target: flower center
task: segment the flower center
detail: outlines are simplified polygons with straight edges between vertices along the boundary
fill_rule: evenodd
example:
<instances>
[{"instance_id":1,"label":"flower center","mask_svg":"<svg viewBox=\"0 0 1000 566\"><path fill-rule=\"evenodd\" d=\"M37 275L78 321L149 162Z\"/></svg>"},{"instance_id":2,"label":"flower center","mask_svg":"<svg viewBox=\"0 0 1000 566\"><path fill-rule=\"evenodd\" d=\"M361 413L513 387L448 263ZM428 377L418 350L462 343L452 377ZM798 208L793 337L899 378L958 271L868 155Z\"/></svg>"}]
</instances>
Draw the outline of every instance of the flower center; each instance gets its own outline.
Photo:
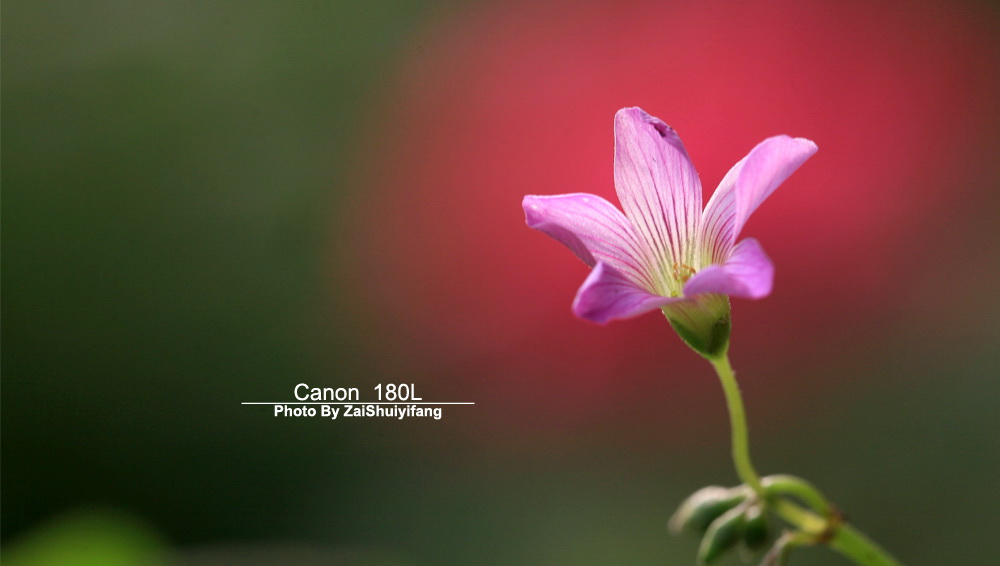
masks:
<instances>
[{"instance_id":1,"label":"flower center","mask_svg":"<svg viewBox=\"0 0 1000 566\"><path fill-rule=\"evenodd\" d=\"M659 294L672 297L679 297L683 295L683 287L687 280L697 272L697 269L685 263L678 262L672 264L672 266L663 270L663 282L664 290Z\"/></svg>"},{"instance_id":2,"label":"flower center","mask_svg":"<svg viewBox=\"0 0 1000 566\"><path fill-rule=\"evenodd\" d=\"M682 284L686 283L689 278L695 274L696 270L695 268L683 263L675 263L672 268L672 272L674 279Z\"/></svg>"}]
</instances>

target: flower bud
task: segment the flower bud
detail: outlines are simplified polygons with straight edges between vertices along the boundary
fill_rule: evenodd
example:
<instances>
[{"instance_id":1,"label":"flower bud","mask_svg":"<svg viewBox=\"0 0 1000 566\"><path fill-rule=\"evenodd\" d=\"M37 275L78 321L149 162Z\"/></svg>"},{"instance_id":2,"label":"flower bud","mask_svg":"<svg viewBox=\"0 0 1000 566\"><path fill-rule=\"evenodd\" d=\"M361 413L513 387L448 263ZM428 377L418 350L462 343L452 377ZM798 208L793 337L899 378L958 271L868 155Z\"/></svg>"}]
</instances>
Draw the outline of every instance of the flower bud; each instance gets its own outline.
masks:
<instances>
[{"instance_id":1,"label":"flower bud","mask_svg":"<svg viewBox=\"0 0 1000 566\"><path fill-rule=\"evenodd\" d=\"M782 536L778 537L774 544L764 557L760 566L784 566L787 562L788 556L792 548L798 544L795 539L795 535L791 532L786 531Z\"/></svg>"},{"instance_id":2,"label":"flower bud","mask_svg":"<svg viewBox=\"0 0 1000 566\"><path fill-rule=\"evenodd\" d=\"M744 529L746 505L742 504L729 510L714 520L709 527L702 540L698 554L699 564L711 564L739 542Z\"/></svg>"},{"instance_id":3,"label":"flower bud","mask_svg":"<svg viewBox=\"0 0 1000 566\"><path fill-rule=\"evenodd\" d=\"M770 530L766 515L760 505L753 505L748 508L744 516L745 522L743 529L743 541L750 550L758 550L767 544L770 534Z\"/></svg>"},{"instance_id":4,"label":"flower bud","mask_svg":"<svg viewBox=\"0 0 1000 566\"><path fill-rule=\"evenodd\" d=\"M668 526L671 532L675 533L686 530L699 534L703 534L718 517L743 502L749 494L743 487L727 488L719 486L708 486L695 492L684 501L670 520Z\"/></svg>"},{"instance_id":5,"label":"flower bud","mask_svg":"<svg viewBox=\"0 0 1000 566\"><path fill-rule=\"evenodd\" d=\"M694 350L708 359L715 359L724 354L728 348L731 325L729 297L725 295L713 294L701 294L687 299L671 303L661 308L666 317L679 336Z\"/></svg>"}]
</instances>

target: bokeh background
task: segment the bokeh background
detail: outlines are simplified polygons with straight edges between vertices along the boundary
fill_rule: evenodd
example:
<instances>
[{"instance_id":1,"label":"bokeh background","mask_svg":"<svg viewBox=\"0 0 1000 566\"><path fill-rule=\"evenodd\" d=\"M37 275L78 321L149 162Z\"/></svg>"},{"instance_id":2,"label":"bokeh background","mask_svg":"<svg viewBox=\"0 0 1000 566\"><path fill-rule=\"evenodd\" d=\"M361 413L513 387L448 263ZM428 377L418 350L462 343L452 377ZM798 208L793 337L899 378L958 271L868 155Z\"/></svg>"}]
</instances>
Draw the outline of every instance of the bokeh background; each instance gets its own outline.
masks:
<instances>
[{"instance_id":1,"label":"bokeh background","mask_svg":"<svg viewBox=\"0 0 1000 566\"><path fill-rule=\"evenodd\" d=\"M724 400L709 366L689 351L657 314L600 327L574 319L568 306L587 269L559 244L523 226L521 195L586 191L612 198L612 116L619 107L640 105L680 131L709 194L731 165L766 136L782 133L815 139L821 150L761 207L743 232L758 238L778 265L774 294L761 302L735 301L732 357L748 403L754 457L762 473L795 473L816 482L859 526L909 564L990 564L999 521L1000 225L1000 12L994 2L605 1L105 2L4 2L2 36L2 552L6 564L610 564L692 564L697 540L667 535L665 521L685 495L706 484L734 484ZM283 419L241 401L287 401L297 383L368 389L378 383L413 383L423 399L477 402L447 409L442 421ZM791 564L846 564L824 548L794 554Z\"/></svg>"}]
</instances>

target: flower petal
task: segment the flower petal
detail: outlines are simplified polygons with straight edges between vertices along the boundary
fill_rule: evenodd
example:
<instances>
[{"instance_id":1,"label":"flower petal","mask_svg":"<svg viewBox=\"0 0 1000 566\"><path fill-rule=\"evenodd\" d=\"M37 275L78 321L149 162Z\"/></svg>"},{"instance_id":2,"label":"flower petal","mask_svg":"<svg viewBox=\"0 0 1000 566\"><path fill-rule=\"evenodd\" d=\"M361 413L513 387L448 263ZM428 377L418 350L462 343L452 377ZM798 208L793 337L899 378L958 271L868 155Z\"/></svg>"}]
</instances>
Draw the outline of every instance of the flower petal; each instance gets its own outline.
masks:
<instances>
[{"instance_id":1,"label":"flower petal","mask_svg":"<svg viewBox=\"0 0 1000 566\"><path fill-rule=\"evenodd\" d=\"M630 318L658 308L664 305L681 299L655 295L637 286L613 267L601 262L597 264L578 291L573 304L573 310L576 315L590 321L603 324L613 319Z\"/></svg>"},{"instance_id":2,"label":"flower petal","mask_svg":"<svg viewBox=\"0 0 1000 566\"><path fill-rule=\"evenodd\" d=\"M684 296L689 297L703 293L717 293L737 297L756 299L763 298L770 294L773 282L774 266L756 239L748 238L743 240L733 248L731 256L724 265L711 265L701 270L688 280L684 288Z\"/></svg>"},{"instance_id":3,"label":"flower petal","mask_svg":"<svg viewBox=\"0 0 1000 566\"><path fill-rule=\"evenodd\" d=\"M804 138L792 138L788 136L778 136L765 139L727 173L710 200L703 213L701 225L701 260L703 264L720 263L725 262L742 228L751 214L770 194L817 150L816 144Z\"/></svg>"},{"instance_id":4,"label":"flower petal","mask_svg":"<svg viewBox=\"0 0 1000 566\"><path fill-rule=\"evenodd\" d=\"M677 133L667 125L638 108L625 108L618 111L615 118L615 159L614 176L616 189L624 211L635 227L636 231L656 254L656 272L661 273L672 273L677 265L692 264L702 202L700 180Z\"/></svg>"},{"instance_id":5,"label":"flower petal","mask_svg":"<svg viewBox=\"0 0 1000 566\"><path fill-rule=\"evenodd\" d=\"M580 193L545 196L526 195L522 202L528 226L542 231L568 247L582 260L592 267L599 262L606 263L623 273L634 283L651 289L655 288L647 267L649 253L644 243L635 236L633 228L624 214L608 201L596 195Z\"/></svg>"}]
</instances>

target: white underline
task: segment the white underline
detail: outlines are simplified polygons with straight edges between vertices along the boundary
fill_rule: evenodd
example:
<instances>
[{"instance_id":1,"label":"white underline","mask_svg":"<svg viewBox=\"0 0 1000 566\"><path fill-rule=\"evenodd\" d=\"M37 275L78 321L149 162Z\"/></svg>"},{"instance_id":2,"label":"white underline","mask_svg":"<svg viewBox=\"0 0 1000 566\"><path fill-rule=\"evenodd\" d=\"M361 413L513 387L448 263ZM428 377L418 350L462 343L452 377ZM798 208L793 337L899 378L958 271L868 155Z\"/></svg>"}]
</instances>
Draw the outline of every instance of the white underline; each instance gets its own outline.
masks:
<instances>
[{"instance_id":1,"label":"white underline","mask_svg":"<svg viewBox=\"0 0 1000 566\"><path fill-rule=\"evenodd\" d=\"M242 402L241 405L332 405L336 404L345 405L352 405L356 404L369 405L458 405L474 405L474 402L410 402L406 401L394 402L371 402L361 401L339 402L314 402L292 401L287 401L283 402Z\"/></svg>"}]
</instances>

